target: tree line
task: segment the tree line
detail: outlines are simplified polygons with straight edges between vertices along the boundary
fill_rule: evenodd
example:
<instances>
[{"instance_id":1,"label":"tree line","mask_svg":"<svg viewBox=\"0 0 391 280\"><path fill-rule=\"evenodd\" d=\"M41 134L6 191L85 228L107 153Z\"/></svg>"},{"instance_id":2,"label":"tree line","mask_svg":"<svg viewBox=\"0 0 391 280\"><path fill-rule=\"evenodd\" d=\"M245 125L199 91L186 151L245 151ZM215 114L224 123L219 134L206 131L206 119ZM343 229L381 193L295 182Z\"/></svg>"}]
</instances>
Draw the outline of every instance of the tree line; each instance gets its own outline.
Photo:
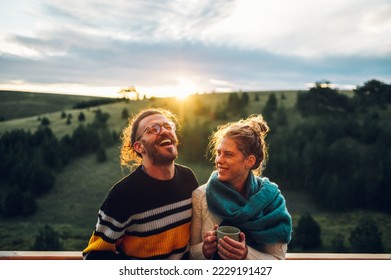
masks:
<instances>
[{"instance_id":1,"label":"tree line","mask_svg":"<svg viewBox=\"0 0 391 280\"><path fill-rule=\"evenodd\" d=\"M273 178L283 188L309 191L318 204L328 210L374 209L391 213L391 130L389 105L391 101L391 85L375 80L371 80L353 90L353 96L349 96L332 87L329 82L318 82L307 91L298 92L295 107L288 112L282 102L286 97L282 94L279 101L274 93L269 94L267 101L254 111L247 110L250 103L260 99L257 95L251 101L247 93L231 93L226 101L221 102L215 109L201 102L194 102L196 113L211 116L205 120L190 121L185 119L181 139L181 155L188 160L202 162L206 162L208 137L216 127L216 121L222 123L232 119L236 120L245 116L249 113L262 113L272 130L266 139L269 145L269 158L264 175Z\"/></svg>"},{"instance_id":2,"label":"tree line","mask_svg":"<svg viewBox=\"0 0 391 280\"><path fill-rule=\"evenodd\" d=\"M354 228L350 230L347 238L342 233L338 232L332 237L330 251L338 253L350 252L357 253L384 253L384 247L382 239L382 233L379 229L375 221L369 217L365 217L360 219ZM322 248L323 242L321 236L322 228L312 216L309 212L305 212L298 220L297 226L294 228L293 233L292 240L289 244L289 250L294 249L294 250L313 251L319 252L318 250ZM347 239L348 243L344 242Z\"/></svg>"},{"instance_id":3,"label":"tree line","mask_svg":"<svg viewBox=\"0 0 391 280\"><path fill-rule=\"evenodd\" d=\"M278 98L274 93L270 93L265 103L260 103L258 93L251 95L246 92L233 92L214 108L202 100L202 96L198 96L191 106L196 116L205 116L204 118L184 119L180 136L180 155L184 160L202 163L207 163L210 157L207 153L208 139L217 124L245 117L250 113L262 113L271 128L267 141L269 145L269 159L264 175L272 178L283 188L290 189L305 190L311 193L317 204L329 210L372 209L391 213L391 131L389 122L391 97L391 85L375 80L371 80L353 90L353 96L349 96L331 87L328 82L317 83L307 91L298 92L295 107L288 110L283 106L284 94ZM35 197L47 193L53 187L55 180L54 172L61 169L75 157L96 152L98 161L105 161L104 148L118 140L118 134L109 130L107 126L108 114L96 109L94 122L87 125L81 124L69 135L57 139L50 129L50 121L46 119L35 133L18 130L4 133L0 139L0 151L3 159L0 163L0 212L5 216L34 213L35 209ZM255 110L248 107L253 102L260 105ZM127 118L130 114L125 108L121 118ZM79 116L78 120L82 122L86 116Z\"/></svg>"},{"instance_id":4,"label":"tree line","mask_svg":"<svg viewBox=\"0 0 391 280\"><path fill-rule=\"evenodd\" d=\"M50 128L50 120L43 118L39 127L34 133L23 130L14 130L3 133L0 137L0 153L2 157L0 164L0 214L6 217L11 217L21 215L29 215L34 213L37 209L36 198L49 192L53 187L55 183L55 172L60 170L64 167L73 159L87 154L96 153L98 162L106 160L105 148L113 144L119 138L116 132L110 132L107 126L107 121L110 115L97 109L92 123L86 125L82 123L73 131L72 135L65 135L61 139L57 139Z\"/></svg>"},{"instance_id":5,"label":"tree line","mask_svg":"<svg viewBox=\"0 0 391 280\"><path fill-rule=\"evenodd\" d=\"M313 196L318 204L330 210L371 209L391 213L391 205L390 201L391 193L391 129L389 121L389 111L387 107L391 102L391 86L375 80L371 80L354 90L354 97L349 97L326 85L318 83L308 91L299 93L295 107L302 117L302 121L293 126L284 128L271 123L276 128L270 139L270 159L266 174L279 179L287 188L308 190Z\"/></svg>"}]
</instances>

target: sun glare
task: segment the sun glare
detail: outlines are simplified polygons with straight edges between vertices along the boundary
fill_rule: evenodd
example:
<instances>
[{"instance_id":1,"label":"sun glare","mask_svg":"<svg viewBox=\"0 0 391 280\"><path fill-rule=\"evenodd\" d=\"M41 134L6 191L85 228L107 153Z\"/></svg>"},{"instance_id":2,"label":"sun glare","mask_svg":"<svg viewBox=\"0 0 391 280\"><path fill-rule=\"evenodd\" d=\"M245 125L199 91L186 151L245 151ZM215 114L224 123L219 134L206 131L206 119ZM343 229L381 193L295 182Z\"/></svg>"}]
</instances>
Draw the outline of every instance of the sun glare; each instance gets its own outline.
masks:
<instances>
[{"instance_id":1,"label":"sun glare","mask_svg":"<svg viewBox=\"0 0 391 280\"><path fill-rule=\"evenodd\" d=\"M173 89L172 95L173 94L177 99L181 100L185 100L189 95L196 93L197 90L195 84L190 81L185 79L180 79L177 85Z\"/></svg>"}]
</instances>

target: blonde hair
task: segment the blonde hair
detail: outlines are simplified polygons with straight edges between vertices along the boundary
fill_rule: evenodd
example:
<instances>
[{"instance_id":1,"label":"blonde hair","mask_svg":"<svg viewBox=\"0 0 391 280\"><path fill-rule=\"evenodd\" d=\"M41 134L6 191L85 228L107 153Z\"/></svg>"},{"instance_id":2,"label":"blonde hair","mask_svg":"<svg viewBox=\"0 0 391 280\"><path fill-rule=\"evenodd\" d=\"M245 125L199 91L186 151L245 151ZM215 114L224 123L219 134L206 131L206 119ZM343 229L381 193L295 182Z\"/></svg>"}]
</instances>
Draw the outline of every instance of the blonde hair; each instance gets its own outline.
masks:
<instances>
[{"instance_id":1,"label":"blonde hair","mask_svg":"<svg viewBox=\"0 0 391 280\"><path fill-rule=\"evenodd\" d=\"M251 115L246 119L242 119L236 122L232 122L219 126L215 132L211 136L208 148L212 155L211 160L215 159L217 152L217 148L224 137L228 137L234 140L238 148L243 154L246 157L250 155L254 155L256 159L256 163L252 167L253 172L257 175L261 175L264 168L265 168L268 157L268 149L265 140L265 138L270 129L269 128L266 121L263 119L262 115Z\"/></svg>"},{"instance_id":2,"label":"blonde hair","mask_svg":"<svg viewBox=\"0 0 391 280\"><path fill-rule=\"evenodd\" d=\"M129 168L131 170L142 163L142 159L141 154L137 153L134 149L134 144L136 141L136 135L138 131L139 124L141 120L149 116L157 114L163 115L165 117L169 120L173 122L178 126L178 121L176 116L170 111L165 109L159 108L149 108L141 111L136 115L129 119L128 126L124 128L121 134L122 145L121 149L120 158L120 162L121 166Z\"/></svg>"}]
</instances>

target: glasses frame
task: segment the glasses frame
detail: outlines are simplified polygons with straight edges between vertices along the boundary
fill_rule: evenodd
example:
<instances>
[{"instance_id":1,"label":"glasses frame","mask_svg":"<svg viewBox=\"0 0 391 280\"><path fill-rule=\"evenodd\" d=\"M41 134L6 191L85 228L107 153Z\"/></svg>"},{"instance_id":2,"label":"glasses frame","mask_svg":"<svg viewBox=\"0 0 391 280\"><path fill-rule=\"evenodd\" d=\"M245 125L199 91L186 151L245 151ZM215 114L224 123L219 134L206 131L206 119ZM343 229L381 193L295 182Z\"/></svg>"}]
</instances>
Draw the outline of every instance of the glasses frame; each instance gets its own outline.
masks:
<instances>
[{"instance_id":1,"label":"glasses frame","mask_svg":"<svg viewBox=\"0 0 391 280\"><path fill-rule=\"evenodd\" d=\"M136 142L140 140L140 139L147 131L150 132L151 127L155 127L156 128L156 132L151 132L151 134L155 135L159 135L161 132L163 127L167 130L171 132L171 131L175 132L176 130L176 126L174 122L170 121L162 123L155 123L151 124L144 129L140 136L136 138Z\"/></svg>"}]
</instances>

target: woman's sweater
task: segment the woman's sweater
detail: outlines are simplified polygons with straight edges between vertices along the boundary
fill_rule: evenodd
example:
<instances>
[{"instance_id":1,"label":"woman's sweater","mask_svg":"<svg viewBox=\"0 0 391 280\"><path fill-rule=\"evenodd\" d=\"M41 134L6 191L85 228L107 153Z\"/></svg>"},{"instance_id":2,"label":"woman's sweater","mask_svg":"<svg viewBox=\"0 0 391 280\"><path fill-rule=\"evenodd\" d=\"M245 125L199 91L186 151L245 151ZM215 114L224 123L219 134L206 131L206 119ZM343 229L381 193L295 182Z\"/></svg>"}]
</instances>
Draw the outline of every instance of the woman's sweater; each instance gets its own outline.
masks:
<instances>
[{"instance_id":1,"label":"woman's sweater","mask_svg":"<svg viewBox=\"0 0 391 280\"><path fill-rule=\"evenodd\" d=\"M193 214L191 226L190 259L206 259L202 252L203 239L205 232L212 230L215 225L221 223L222 219L209 211L206 198L206 183L195 190L192 195L193 210L192 211ZM260 252L248 245L248 252L246 260L257 260L264 259L262 260L284 259L287 251L287 243L276 243L272 244L265 244Z\"/></svg>"}]
</instances>

